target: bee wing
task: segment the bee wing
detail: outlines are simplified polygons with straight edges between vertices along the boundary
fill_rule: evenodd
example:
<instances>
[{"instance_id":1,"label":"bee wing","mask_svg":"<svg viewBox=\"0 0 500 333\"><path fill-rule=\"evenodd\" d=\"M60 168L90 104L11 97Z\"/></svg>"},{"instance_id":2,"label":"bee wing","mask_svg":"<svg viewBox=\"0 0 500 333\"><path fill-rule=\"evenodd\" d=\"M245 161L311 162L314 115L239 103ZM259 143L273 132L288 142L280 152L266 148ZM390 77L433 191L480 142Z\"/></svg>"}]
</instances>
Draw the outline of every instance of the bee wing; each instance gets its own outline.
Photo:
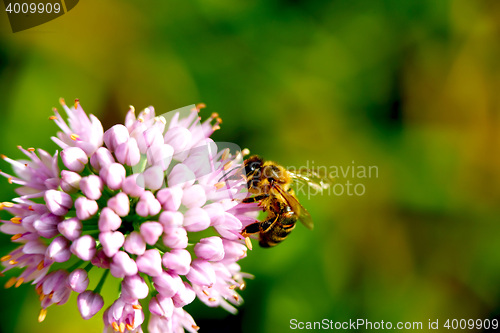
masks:
<instances>
[{"instance_id":1,"label":"bee wing","mask_svg":"<svg viewBox=\"0 0 500 333\"><path fill-rule=\"evenodd\" d=\"M298 218L308 229L313 230L313 223L311 215L309 213L300 203L295 197L284 190L278 185L274 185L274 187L284 199L292 209L294 213L298 215Z\"/></svg>"},{"instance_id":2,"label":"bee wing","mask_svg":"<svg viewBox=\"0 0 500 333\"><path fill-rule=\"evenodd\" d=\"M293 172L289 171L290 176L295 180L306 184L316 189L316 190L320 190L327 189L334 182L333 178L326 174L322 174L321 172L310 169L301 168L297 172Z\"/></svg>"}]
</instances>

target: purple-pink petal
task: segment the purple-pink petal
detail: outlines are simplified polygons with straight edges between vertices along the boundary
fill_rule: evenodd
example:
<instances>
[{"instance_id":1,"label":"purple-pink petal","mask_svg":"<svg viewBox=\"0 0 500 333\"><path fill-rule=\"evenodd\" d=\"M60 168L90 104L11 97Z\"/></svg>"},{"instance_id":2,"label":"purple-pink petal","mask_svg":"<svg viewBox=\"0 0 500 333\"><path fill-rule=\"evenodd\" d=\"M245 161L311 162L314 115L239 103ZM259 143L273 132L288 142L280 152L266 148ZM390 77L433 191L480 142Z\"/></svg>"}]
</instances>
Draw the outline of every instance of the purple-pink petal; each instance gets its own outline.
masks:
<instances>
[{"instance_id":1,"label":"purple-pink petal","mask_svg":"<svg viewBox=\"0 0 500 333\"><path fill-rule=\"evenodd\" d=\"M99 208L97 203L95 200L91 200L85 197L80 197L75 200L75 207L77 218L81 220L86 220L96 214Z\"/></svg>"},{"instance_id":2,"label":"purple-pink petal","mask_svg":"<svg viewBox=\"0 0 500 333\"><path fill-rule=\"evenodd\" d=\"M118 124L113 126L105 132L103 137L105 145L106 145L108 149L113 153L117 146L128 141L129 137L129 133L127 128L120 124Z\"/></svg>"},{"instance_id":3,"label":"purple-pink petal","mask_svg":"<svg viewBox=\"0 0 500 333\"><path fill-rule=\"evenodd\" d=\"M195 245L194 250L197 257L203 259L211 261L218 261L224 259L224 248L223 243L221 238L216 236L201 239L199 243Z\"/></svg>"},{"instance_id":4,"label":"purple-pink petal","mask_svg":"<svg viewBox=\"0 0 500 333\"><path fill-rule=\"evenodd\" d=\"M99 235L99 240L101 243L104 253L109 257L113 257L117 253L124 243L125 239L123 234L118 231L112 232L114 231L108 231L106 232L101 232Z\"/></svg>"},{"instance_id":5,"label":"purple-pink petal","mask_svg":"<svg viewBox=\"0 0 500 333\"><path fill-rule=\"evenodd\" d=\"M136 262L138 270L153 277L162 274L162 259L160 254L157 249L146 250L143 254L137 257Z\"/></svg>"},{"instance_id":6,"label":"purple-pink petal","mask_svg":"<svg viewBox=\"0 0 500 333\"><path fill-rule=\"evenodd\" d=\"M172 298L175 307L179 308L191 303L195 298L196 294L193 289L188 283L184 282L183 282L179 290Z\"/></svg>"},{"instance_id":7,"label":"purple-pink petal","mask_svg":"<svg viewBox=\"0 0 500 333\"><path fill-rule=\"evenodd\" d=\"M132 197L139 198L144 192L145 191L144 186L139 186L138 181L139 174L133 174L133 175L126 177L122 184L122 188L124 192Z\"/></svg>"},{"instance_id":8,"label":"purple-pink petal","mask_svg":"<svg viewBox=\"0 0 500 333\"><path fill-rule=\"evenodd\" d=\"M188 244L188 240L187 233L186 229L179 227L173 227L169 228L165 228L162 238L164 245L173 249L182 248L186 248Z\"/></svg>"},{"instance_id":9,"label":"purple-pink petal","mask_svg":"<svg viewBox=\"0 0 500 333\"><path fill-rule=\"evenodd\" d=\"M88 261L92 259L96 252L96 241L92 236L88 235L84 235L74 241L73 242L70 248L71 252L84 261Z\"/></svg>"},{"instance_id":10,"label":"purple-pink petal","mask_svg":"<svg viewBox=\"0 0 500 333\"><path fill-rule=\"evenodd\" d=\"M96 200L100 198L102 193L103 187L103 183L100 177L96 175L92 175L84 177L83 177L80 182L80 188L83 194L88 198L92 200Z\"/></svg>"},{"instance_id":11,"label":"purple-pink petal","mask_svg":"<svg viewBox=\"0 0 500 333\"><path fill-rule=\"evenodd\" d=\"M121 218L110 208L106 207L102 209L102 210L99 217L98 224L99 230L102 232L110 231L114 231L118 229L121 225L122 221Z\"/></svg>"},{"instance_id":12,"label":"purple-pink petal","mask_svg":"<svg viewBox=\"0 0 500 333\"><path fill-rule=\"evenodd\" d=\"M126 293L130 300L145 299L148 295L149 291L148 286L144 280L141 276L136 274L136 275L127 276L123 279L122 284L122 291Z\"/></svg>"},{"instance_id":13,"label":"purple-pink petal","mask_svg":"<svg viewBox=\"0 0 500 333\"><path fill-rule=\"evenodd\" d=\"M166 211L177 211L180 207L183 194L183 189L179 186L174 186L176 187L171 187L159 190L156 195L158 200Z\"/></svg>"},{"instance_id":14,"label":"purple-pink petal","mask_svg":"<svg viewBox=\"0 0 500 333\"><path fill-rule=\"evenodd\" d=\"M47 207L53 214L60 216L65 215L72 206L73 202L70 195L64 192L55 190L49 190L45 192L44 197Z\"/></svg>"},{"instance_id":15,"label":"purple-pink petal","mask_svg":"<svg viewBox=\"0 0 500 333\"><path fill-rule=\"evenodd\" d=\"M173 313L174 305L171 297L166 297L162 294L158 294L150 300L149 307L150 312L152 313L168 319L169 318L171 317Z\"/></svg>"},{"instance_id":16,"label":"purple-pink petal","mask_svg":"<svg viewBox=\"0 0 500 333\"><path fill-rule=\"evenodd\" d=\"M136 209L136 213L139 215L144 217L157 215L160 211L161 210L161 206L159 202L150 191L145 191L141 196L139 201L137 204Z\"/></svg>"},{"instance_id":17,"label":"purple-pink petal","mask_svg":"<svg viewBox=\"0 0 500 333\"><path fill-rule=\"evenodd\" d=\"M130 210L130 202L129 197L123 192L121 192L116 195L108 200L107 205L110 208L118 215L122 217L126 216L129 214Z\"/></svg>"},{"instance_id":18,"label":"purple-pink petal","mask_svg":"<svg viewBox=\"0 0 500 333\"><path fill-rule=\"evenodd\" d=\"M145 251L146 247L146 243L140 233L136 231L133 231L127 236L125 240L124 247L125 251L126 251L131 254L142 255Z\"/></svg>"},{"instance_id":19,"label":"purple-pink petal","mask_svg":"<svg viewBox=\"0 0 500 333\"><path fill-rule=\"evenodd\" d=\"M118 163L113 163L105 168L101 168L100 175L103 180L111 190L116 190L120 189L124 180L126 176L126 171L123 165Z\"/></svg>"},{"instance_id":20,"label":"purple-pink petal","mask_svg":"<svg viewBox=\"0 0 500 333\"><path fill-rule=\"evenodd\" d=\"M70 273L68 277L68 283L72 290L78 293L82 293L88 287L89 281L87 272L83 269L79 268Z\"/></svg>"},{"instance_id":21,"label":"purple-pink petal","mask_svg":"<svg viewBox=\"0 0 500 333\"><path fill-rule=\"evenodd\" d=\"M125 142L118 145L115 150L115 154L117 161L121 163L121 164L125 164L129 166L135 166L140 160L141 155L136 139L131 137Z\"/></svg>"},{"instance_id":22,"label":"purple-pink petal","mask_svg":"<svg viewBox=\"0 0 500 333\"><path fill-rule=\"evenodd\" d=\"M88 157L86 153L80 148L76 147L69 147L64 149L61 153L61 158L65 166L70 170L78 173L84 170L85 166L88 162Z\"/></svg>"},{"instance_id":23,"label":"purple-pink petal","mask_svg":"<svg viewBox=\"0 0 500 333\"><path fill-rule=\"evenodd\" d=\"M163 225L158 222L145 222L141 224L140 228L140 232L142 236L146 243L150 245L154 245L162 234L163 232Z\"/></svg>"},{"instance_id":24,"label":"purple-pink petal","mask_svg":"<svg viewBox=\"0 0 500 333\"><path fill-rule=\"evenodd\" d=\"M64 262L68 261L71 256L71 253L69 249L70 242L66 238L62 236L58 236L52 241L48 247L45 255L47 259L57 262Z\"/></svg>"},{"instance_id":25,"label":"purple-pink petal","mask_svg":"<svg viewBox=\"0 0 500 333\"><path fill-rule=\"evenodd\" d=\"M188 273L190 269L191 260L191 256L188 250L182 249L174 249L168 252L163 255L162 262L166 269L171 270L180 275L184 275Z\"/></svg>"},{"instance_id":26,"label":"purple-pink petal","mask_svg":"<svg viewBox=\"0 0 500 333\"><path fill-rule=\"evenodd\" d=\"M206 211L201 208L196 207L188 210L184 215L184 219L183 224L186 230L192 232L200 231L207 229L210 225L210 218Z\"/></svg>"},{"instance_id":27,"label":"purple-pink petal","mask_svg":"<svg viewBox=\"0 0 500 333\"><path fill-rule=\"evenodd\" d=\"M76 218L69 218L57 224L57 230L64 236L68 239L72 241L73 241L79 237L80 237L82 228L82 224L80 220Z\"/></svg>"},{"instance_id":28,"label":"purple-pink petal","mask_svg":"<svg viewBox=\"0 0 500 333\"><path fill-rule=\"evenodd\" d=\"M77 303L79 311L83 319L87 320L93 317L104 305L104 301L101 295L92 291L88 290L78 295L77 299Z\"/></svg>"},{"instance_id":29,"label":"purple-pink petal","mask_svg":"<svg viewBox=\"0 0 500 333\"><path fill-rule=\"evenodd\" d=\"M91 166L98 172L103 168L105 168L111 164L115 162L113 156L109 150L104 147L101 147L97 149L97 151L91 156L90 160Z\"/></svg>"},{"instance_id":30,"label":"purple-pink petal","mask_svg":"<svg viewBox=\"0 0 500 333\"><path fill-rule=\"evenodd\" d=\"M114 277L121 278L128 276L137 274L138 270L135 262L127 253L122 251L118 251L114 256L110 265L110 269L111 273Z\"/></svg>"}]
</instances>

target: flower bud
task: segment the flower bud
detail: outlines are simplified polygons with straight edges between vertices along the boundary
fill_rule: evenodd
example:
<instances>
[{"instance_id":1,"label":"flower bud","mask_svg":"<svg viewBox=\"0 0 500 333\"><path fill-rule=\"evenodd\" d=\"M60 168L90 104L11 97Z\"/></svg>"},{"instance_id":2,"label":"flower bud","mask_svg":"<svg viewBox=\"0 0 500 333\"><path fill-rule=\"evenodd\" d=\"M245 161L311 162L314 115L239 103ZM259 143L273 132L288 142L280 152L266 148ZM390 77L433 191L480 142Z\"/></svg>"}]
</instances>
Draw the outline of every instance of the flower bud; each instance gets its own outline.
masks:
<instances>
[{"instance_id":1,"label":"flower bud","mask_svg":"<svg viewBox=\"0 0 500 333\"><path fill-rule=\"evenodd\" d=\"M164 177L164 173L161 167L157 166L151 166L138 176L137 181L139 185L145 184L144 185L145 188L150 189L154 191L160 189L163 184Z\"/></svg>"},{"instance_id":2,"label":"flower bud","mask_svg":"<svg viewBox=\"0 0 500 333\"><path fill-rule=\"evenodd\" d=\"M109 257L113 257L117 253L124 243L125 239L123 234L118 231L113 232L108 230L107 232L101 232L99 235L99 240L103 248L104 253Z\"/></svg>"},{"instance_id":3,"label":"flower bud","mask_svg":"<svg viewBox=\"0 0 500 333\"><path fill-rule=\"evenodd\" d=\"M87 320L91 318L103 307L104 303L102 296L89 290L88 290L78 295L77 299L77 303L79 311L83 319Z\"/></svg>"},{"instance_id":4,"label":"flower bud","mask_svg":"<svg viewBox=\"0 0 500 333\"><path fill-rule=\"evenodd\" d=\"M167 178L168 178L168 187L178 185L182 187L192 186L196 178L194 173L185 165L180 163L175 165L172 170L169 174Z\"/></svg>"},{"instance_id":5,"label":"flower bud","mask_svg":"<svg viewBox=\"0 0 500 333\"><path fill-rule=\"evenodd\" d=\"M191 255L187 250L183 249L174 249L168 252L163 255L162 262L166 269L171 270L180 275L184 275L188 273L190 269L191 259Z\"/></svg>"},{"instance_id":6,"label":"flower bud","mask_svg":"<svg viewBox=\"0 0 500 333\"><path fill-rule=\"evenodd\" d=\"M52 294L54 298L56 292L67 287L66 286L65 282L67 279L68 273L62 270L55 270L47 275L45 279L41 282L42 288L42 293L46 295Z\"/></svg>"},{"instance_id":7,"label":"flower bud","mask_svg":"<svg viewBox=\"0 0 500 333\"><path fill-rule=\"evenodd\" d=\"M171 297L166 297L162 294L158 294L150 300L149 307L150 312L159 316L166 318L171 318L173 311L174 307L173 302Z\"/></svg>"},{"instance_id":8,"label":"flower bud","mask_svg":"<svg viewBox=\"0 0 500 333\"><path fill-rule=\"evenodd\" d=\"M122 217L126 216L129 214L130 208L130 202L129 198L125 193L121 192L116 195L108 200L107 205L110 208L118 215Z\"/></svg>"},{"instance_id":9,"label":"flower bud","mask_svg":"<svg viewBox=\"0 0 500 333\"><path fill-rule=\"evenodd\" d=\"M116 190L120 189L124 180L126 176L126 171L123 165L118 163L111 163L107 168L102 168L100 172L100 176L111 190Z\"/></svg>"},{"instance_id":10,"label":"flower bud","mask_svg":"<svg viewBox=\"0 0 500 333\"><path fill-rule=\"evenodd\" d=\"M73 242L70 248L71 252L84 261L88 261L92 259L96 252L96 241L92 236L88 235L84 235L74 241Z\"/></svg>"},{"instance_id":11,"label":"flower bud","mask_svg":"<svg viewBox=\"0 0 500 333\"><path fill-rule=\"evenodd\" d=\"M110 265L110 271L113 276L119 278L123 278L123 277L137 274L138 270L135 261L128 256L128 254L122 251L118 251L114 256Z\"/></svg>"},{"instance_id":12,"label":"flower bud","mask_svg":"<svg viewBox=\"0 0 500 333\"><path fill-rule=\"evenodd\" d=\"M75 147L66 147L61 153L61 158L65 166L70 170L78 173L84 170L85 166L88 162L88 158L86 153L81 148Z\"/></svg>"},{"instance_id":13,"label":"flower bud","mask_svg":"<svg viewBox=\"0 0 500 333\"><path fill-rule=\"evenodd\" d=\"M172 298L175 307L179 308L191 303L195 298L196 294L193 289L188 283L184 282L183 282L179 290Z\"/></svg>"},{"instance_id":14,"label":"flower bud","mask_svg":"<svg viewBox=\"0 0 500 333\"><path fill-rule=\"evenodd\" d=\"M183 224L183 214L177 211L164 211L160 214L159 218L159 222L161 223L164 228L177 227L181 227Z\"/></svg>"},{"instance_id":15,"label":"flower bud","mask_svg":"<svg viewBox=\"0 0 500 333\"><path fill-rule=\"evenodd\" d=\"M101 197L103 186L103 182L99 176L95 175L89 175L91 176L84 177L81 179L80 184L80 188L82 192L88 199L95 200L99 199Z\"/></svg>"},{"instance_id":16,"label":"flower bud","mask_svg":"<svg viewBox=\"0 0 500 333\"><path fill-rule=\"evenodd\" d=\"M124 125L118 124L116 125L115 125L109 129L104 133L104 142L108 149L112 152L114 152L117 146L128 141L129 137L129 133L127 128Z\"/></svg>"},{"instance_id":17,"label":"flower bud","mask_svg":"<svg viewBox=\"0 0 500 333\"><path fill-rule=\"evenodd\" d=\"M110 263L111 259L105 255L105 254L102 248L98 250L95 255L91 260L92 265L105 269L109 269L110 267Z\"/></svg>"},{"instance_id":18,"label":"flower bud","mask_svg":"<svg viewBox=\"0 0 500 333\"><path fill-rule=\"evenodd\" d=\"M68 240L73 241L79 237L80 237L82 228L82 224L80 220L76 218L69 218L57 224L57 229L62 235L68 239Z\"/></svg>"},{"instance_id":19,"label":"flower bud","mask_svg":"<svg viewBox=\"0 0 500 333\"><path fill-rule=\"evenodd\" d=\"M224 259L224 249L221 237L214 236L206 238L200 240L200 242L195 245L194 250L197 257L203 259L211 261L218 261Z\"/></svg>"},{"instance_id":20,"label":"flower bud","mask_svg":"<svg viewBox=\"0 0 500 333\"><path fill-rule=\"evenodd\" d=\"M225 215L224 217L225 210L223 206L219 203L215 202L204 206L203 208L208 214L210 218L211 223L210 221L211 226L214 226L222 224L225 222Z\"/></svg>"},{"instance_id":21,"label":"flower bud","mask_svg":"<svg viewBox=\"0 0 500 333\"><path fill-rule=\"evenodd\" d=\"M126 276L121 283L122 287L122 291L132 303L133 299L134 300L147 298L149 290L147 285L143 278L137 274L136 275Z\"/></svg>"},{"instance_id":22,"label":"flower bud","mask_svg":"<svg viewBox=\"0 0 500 333\"><path fill-rule=\"evenodd\" d=\"M90 162L93 168L99 172L102 168L106 168L107 167L111 164L115 162L115 161L110 151L104 147L101 147L97 149L97 151L91 156L90 161Z\"/></svg>"},{"instance_id":23,"label":"flower bud","mask_svg":"<svg viewBox=\"0 0 500 333\"><path fill-rule=\"evenodd\" d=\"M93 200L88 199L85 197L79 197L75 202L75 206L76 214L79 220L86 220L96 214L99 208L97 202Z\"/></svg>"},{"instance_id":24,"label":"flower bud","mask_svg":"<svg viewBox=\"0 0 500 333\"><path fill-rule=\"evenodd\" d=\"M49 211L56 215L61 216L65 215L73 205L73 200L72 202L71 196L64 192L55 190L46 190L44 196L47 208L49 209Z\"/></svg>"},{"instance_id":25,"label":"flower bud","mask_svg":"<svg viewBox=\"0 0 500 333\"><path fill-rule=\"evenodd\" d=\"M158 167L163 171L167 170L172 160L174 152L173 148L167 144L161 144L156 146L150 147L147 151L147 159L149 164Z\"/></svg>"},{"instance_id":26,"label":"flower bud","mask_svg":"<svg viewBox=\"0 0 500 333\"><path fill-rule=\"evenodd\" d=\"M195 184L195 185L186 188L183 193L182 200L182 204L188 208L199 207L203 206L207 200L204 188L200 185L199 184Z\"/></svg>"},{"instance_id":27,"label":"flower bud","mask_svg":"<svg viewBox=\"0 0 500 333\"><path fill-rule=\"evenodd\" d=\"M61 180L60 185L62 190L67 193L74 193L78 191L80 187L79 184L82 177L78 174L74 172L66 170L62 170L61 173Z\"/></svg>"},{"instance_id":28,"label":"flower bud","mask_svg":"<svg viewBox=\"0 0 500 333\"><path fill-rule=\"evenodd\" d=\"M136 210L137 214L144 217L157 215L160 211L161 210L161 206L159 202L158 201L150 191L145 191L141 196L139 202L137 203Z\"/></svg>"},{"instance_id":29,"label":"flower bud","mask_svg":"<svg viewBox=\"0 0 500 333\"><path fill-rule=\"evenodd\" d=\"M191 143L192 135L188 129L184 127L177 126L169 129L166 133L164 137L164 142L170 145L174 150L176 154L187 149Z\"/></svg>"},{"instance_id":30,"label":"flower bud","mask_svg":"<svg viewBox=\"0 0 500 333\"><path fill-rule=\"evenodd\" d=\"M168 211L176 211L179 209L183 195L183 191L181 187L175 186L159 190L156 195L157 199L161 204L164 209Z\"/></svg>"},{"instance_id":31,"label":"flower bud","mask_svg":"<svg viewBox=\"0 0 500 333\"><path fill-rule=\"evenodd\" d=\"M33 223L33 227L39 234L41 236L45 238L51 238L57 236L58 232L57 225L62 221L63 217L55 215L51 213L47 213L42 215L37 219ZM9 224L4 224L5 227Z\"/></svg>"},{"instance_id":32,"label":"flower bud","mask_svg":"<svg viewBox=\"0 0 500 333\"><path fill-rule=\"evenodd\" d=\"M146 247L146 243L140 233L134 231L129 234L125 240L124 247L125 251L126 251L131 254L142 255L145 251Z\"/></svg>"},{"instance_id":33,"label":"flower bud","mask_svg":"<svg viewBox=\"0 0 500 333\"><path fill-rule=\"evenodd\" d=\"M83 269L79 268L70 273L67 281L72 290L78 293L82 293L88 287L89 281L87 272Z\"/></svg>"},{"instance_id":34,"label":"flower bud","mask_svg":"<svg viewBox=\"0 0 500 333\"><path fill-rule=\"evenodd\" d=\"M141 155L136 139L131 137L128 141L120 144L116 147L115 152L116 159L122 164L125 164L129 166L135 166L140 161Z\"/></svg>"},{"instance_id":35,"label":"flower bud","mask_svg":"<svg viewBox=\"0 0 500 333\"><path fill-rule=\"evenodd\" d=\"M206 229L210 226L210 218L205 210L196 207L188 210L184 215L184 219L183 224L187 231L193 232L200 231Z\"/></svg>"},{"instance_id":36,"label":"flower bud","mask_svg":"<svg viewBox=\"0 0 500 333\"><path fill-rule=\"evenodd\" d=\"M164 140L163 138L162 131L160 131L160 128L156 126L152 126L144 131L142 135L146 149L147 150L151 148L160 146L160 145L164 144Z\"/></svg>"},{"instance_id":37,"label":"flower bud","mask_svg":"<svg viewBox=\"0 0 500 333\"><path fill-rule=\"evenodd\" d=\"M70 244L68 240L62 236L58 236L51 242L46 251L45 255L47 259L57 262L65 262L69 260L71 256L71 252L69 250L69 244Z\"/></svg>"},{"instance_id":38,"label":"flower bud","mask_svg":"<svg viewBox=\"0 0 500 333\"><path fill-rule=\"evenodd\" d=\"M140 175L141 174L134 174L130 176L129 176L123 181L122 188L124 192L132 197L134 197L139 198L144 192L145 191L144 186L140 186L138 182L141 179L138 179Z\"/></svg>"},{"instance_id":39,"label":"flower bud","mask_svg":"<svg viewBox=\"0 0 500 333\"><path fill-rule=\"evenodd\" d=\"M156 290L166 297L170 297L174 296L181 287L183 283L182 279L176 274L171 272L167 272L163 271L159 276L153 277L154 286Z\"/></svg>"},{"instance_id":40,"label":"flower bud","mask_svg":"<svg viewBox=\"0 0 500 333\"><path fill-rule=\"evenodd\" d=\"M179 227L174 227L170 228L164 229L164 233L162 239L164 245L173 249L180 248L186 248L188 244L188 239L186 229Z\"/></svg>"},{"instance_id":41,"label":"flower bud","mask_svg":"<svg viewBox=\"0 0 500 333\"><path fill-rule=\"evenodd\" d=\"M102 209L102 210L99 217L98 224L99 230L102 232L110 231L114 231L118 229L121 225L122 222L121 219L111 208L106 207Z\"/></svg>"},{"instance_id":42,"label":"flower bud","mask_svg":"<svg viewBox=\"0 0 500 333\"><path fill-rule=\"evenodd\" d=\"M147 244L152 245L156 244L156 243L163 232L163 227L160 223L156 222L145 222L140 225L140 232L143 238Z\"/></svg>"},{"instance_id":43,"label":"flower bud","mask_svg":"<svg viewBox=\"0 0 500 333\"><path fill-rule=\"evenodd\" d=\"M247 247L239 242L223 239L222 242L223 242L224 250L224 258L222 259L229 261L236 261L245 257L246 257L247 251Z\"/></svg>"},{"instance_id":44,"label":"flower bud","mask_svg":"<svg viewBox=\"0 0 500 333\"><path fill-rule=\"evenodd\" d=\"M152 277L160 275L162 272L162 259L160 254L157 249L152 249L150 250L146 250L144 254L137 257L136 262L139 271L147 274Z\"/></svg>"},{"instance_id":45,"label":"flower bud","mask_svg":"<svg viewBox=\"0 0 500 333\"><path fill-rule=\"evenodd\" d=\"M216 280L216 276L211 264L207 261L200 259L195 259L191 264L191 268L186 277L189 281L195 284L202 286L212 286Z\"/></svg>"}]
</instances>

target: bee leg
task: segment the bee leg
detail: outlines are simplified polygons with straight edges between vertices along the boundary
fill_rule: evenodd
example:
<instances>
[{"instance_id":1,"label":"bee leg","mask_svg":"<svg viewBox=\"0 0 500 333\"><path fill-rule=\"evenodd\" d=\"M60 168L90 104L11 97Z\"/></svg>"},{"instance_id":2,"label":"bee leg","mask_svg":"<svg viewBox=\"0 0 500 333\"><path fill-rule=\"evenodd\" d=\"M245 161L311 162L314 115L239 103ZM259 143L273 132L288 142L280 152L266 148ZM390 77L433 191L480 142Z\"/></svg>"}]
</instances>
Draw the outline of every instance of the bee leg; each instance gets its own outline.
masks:
<instances>
[{"instance_id":1,"label":"bee leg","mask_svg":"<svg viewBox=\"0 0 500 333\"><path fill-rule=\"evenodd\" d=\"M260 232L260 230L259 226L261 222L259 221L256 222L251 224L244 228L241 234L244 237L248 237L248 235L254 234Z\"/></svg>"},{"instance_id":2,"label":"bee leg","mask_svg":"<svg viewBox=\"0 0 500 333\"><path fill-rule=\"evenodd\" d=\"M262 232L268 232L272 225L278 220L279 216L272 216L267 219L259 223L260 224L259 227Z\"/></svg>"},{"instance_id":3,"label":"bee leg","mask_svg":"<svg viewBox=\"0 0 500 333\"><path fill-rule=\"evenodd\" d=\"M272 216L263 221L257 221L251 224L244 228L241 234L244 237L248 237L248 234L249 235L261 232L267 232L272 225L274 223L278 220L278 216Z\"/></svg>"},{"instance_id":4,"label":"bee leg","mask_svg":"<svg viewBox=\"0 0 500 333\"><path fill-rule=\"evenodd\" d=\"M262 194L255 196L246 198L242 200L242 203L254 203L262 200L270 196L268 195L270 194Z\"/></svg>"}]
</instances>

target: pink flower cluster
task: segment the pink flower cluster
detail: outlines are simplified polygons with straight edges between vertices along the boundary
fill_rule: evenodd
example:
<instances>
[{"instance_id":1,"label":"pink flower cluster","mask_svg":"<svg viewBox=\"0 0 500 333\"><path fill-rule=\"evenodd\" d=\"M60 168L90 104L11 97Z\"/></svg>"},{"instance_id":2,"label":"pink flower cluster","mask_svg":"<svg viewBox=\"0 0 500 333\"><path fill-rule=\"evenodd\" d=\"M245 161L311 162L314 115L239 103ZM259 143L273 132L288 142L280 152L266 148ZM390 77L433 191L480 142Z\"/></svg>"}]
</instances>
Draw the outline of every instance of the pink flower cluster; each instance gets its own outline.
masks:
<instances>
[{"instance_id":1,"label":"pink flower cluster","mask_svg":"<svg viewBox=\"0 0 500 333\"><path fill-rule=\"evenodd\" d=\"M243 227L255 221L255 215L259 208L253 204L241 204L239 199L245 197L246 182L240 177L225 177L229 171L241 166L241 154L231 155L228 150L220 150L209 137L219 126L220 120L215 113L203 123L199 123L198 108L183 109L157 118L151 106L136 116L133 107L129 110L124 125L115 125L105 132L96 116L85 114L78 101L70 108L60 101L69 118L66 123L56 109L52 118L61 129L53 139L63 150L52 155L40 149L19 149L28 157L24 161L1 157L13 166L14 176L1 172L10 182L19 185L15 192L20 196L9 202L0 203L0 207L14 216L2 223L0 231L12 235L11 240L20 246L1 259L5 267L3 273L12 269L23 269L19 276L8 279L7 287L30 283L35 285L41 301L40 322L44 319L51 304L65 304L72 292L78 293L77 304L82 317L89 320L105 306L100 293L109 274L121 281L121 291L116 300L103 312L104 332L141 332L146 313L141 303L149 308L148 332L196 332L198 328L193 319L183 308L197 297L208 306L220 306L233 313L242 301L236 290L244 288L243 278L251 276L241 272L237 261L246 256L246 248L240 234ZM88 289L90 269L100 270L104 273L94 289ZM64 263L65 269L53 269L53 263ZM60 171L58 164L59 158L64 166Z\"/></svg>"}]
</instances>

